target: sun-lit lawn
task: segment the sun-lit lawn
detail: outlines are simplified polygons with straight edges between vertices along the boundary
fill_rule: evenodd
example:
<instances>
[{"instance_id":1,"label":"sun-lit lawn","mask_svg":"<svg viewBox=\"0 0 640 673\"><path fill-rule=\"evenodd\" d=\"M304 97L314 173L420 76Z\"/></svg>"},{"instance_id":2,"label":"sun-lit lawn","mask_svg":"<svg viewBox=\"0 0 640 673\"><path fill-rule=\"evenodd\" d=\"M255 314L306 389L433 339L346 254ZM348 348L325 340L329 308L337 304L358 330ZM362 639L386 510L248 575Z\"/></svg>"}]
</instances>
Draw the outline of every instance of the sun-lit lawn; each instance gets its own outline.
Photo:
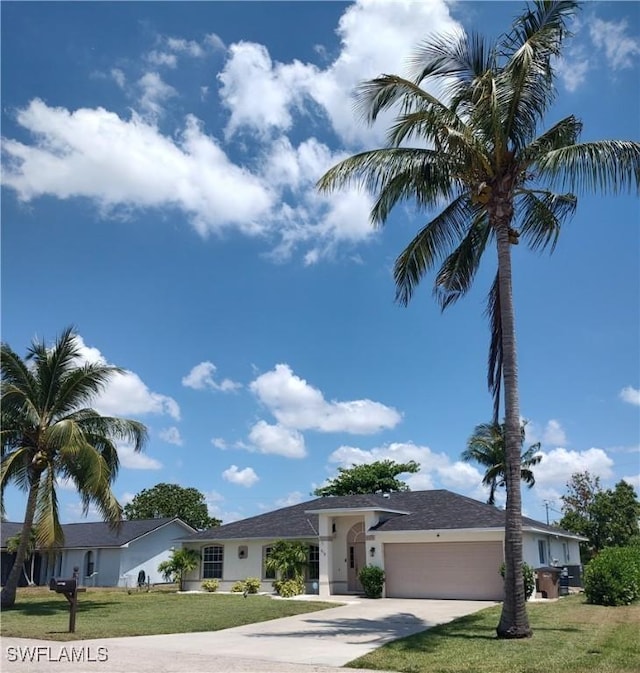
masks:
<instances>
[{"instance_id":1,"label":"sun-lit lawn","mask_svg":"<svg viewBox=\"0 0 640 673\"><path fill-rule=\"evenodd\" d=\"M582 594L554 602L530 604L528 610L534 635L531 639L515 641L500 641L495 638L495 628L499 620L500 607L491 608L419 634L395 641L348 664L352 667L390 670L411 673L638 673L640 669L640 605L610 608L585 604Z\"/></svg>"},{"instance_id":2,"label":"sun-lit lawn","mask_svg":"<svg viewBox=\"0 0 640 673\"><path fill-rule=\"evenodd\" d=\"M5 636L58 640L83 639L217 630L335 607L336 603L311 601L275 600L267 596L255 595L248 596L224 594L177 594L171 591L134 592L130 594L123 590L88 589L86 593L80 593L75 635L68 633L69 613L68 603L64 597L42 587L19 590L15 606L2 612L0 635Z\"/></svg>"}]
</instances>

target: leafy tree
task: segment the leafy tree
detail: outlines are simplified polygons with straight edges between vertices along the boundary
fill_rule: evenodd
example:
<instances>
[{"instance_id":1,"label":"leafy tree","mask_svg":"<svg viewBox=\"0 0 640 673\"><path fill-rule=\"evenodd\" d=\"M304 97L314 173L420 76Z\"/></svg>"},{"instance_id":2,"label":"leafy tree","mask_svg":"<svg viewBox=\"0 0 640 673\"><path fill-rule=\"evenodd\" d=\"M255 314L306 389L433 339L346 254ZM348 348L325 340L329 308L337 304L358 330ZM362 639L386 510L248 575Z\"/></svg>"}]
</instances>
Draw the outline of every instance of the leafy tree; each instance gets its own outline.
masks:
<instances>
[{"instance_id":1,"label":"leafy tree","mask_svg":"<svg viewBox=\"0 0 640 673\"><path fill-rule=\"evenodd\" d=\"M494 399L494 421L498 419L502 387L504 391L506 464L505 597L496 635L513 639L531 635L526 609L522 569L521 460L520 416L510 247L522 240L533 250L554 249L563 222L574 213L577 203L573 190L617 191L640 188L640 144L629 141L578 142L583 124L571 114L540 133L539 128L556 96L553 64L562 51L568 23L577 11L577 2L538 0L515 19L511 29L492 43L477 34L456 33L430 36L416 50L409 78L385 74L361 85L356 96L364 118L371 124L388 109L396 112L386 147L357 154L335 165L318 181L319 190L326 192L356 184L377 194L370 218L375 226L384 224L396 204L413 199L419 208L429 210L449 204L420 230L395 262L396 299L406 306L424 275L439 265L435 278L435 295L443 309L464 296L472 285L482 257L489 244L497 246L497 273L489 294L487 310L491 328L488 383ZM433 83L442 95L440 99L421 85Z\"/></svg>"},{"instance_id":2,"label":"leafy tree","mask_svg":"<svg viewBox=\"0 0 640 673\"><path fill-rule=\"evenodd\" d=\"M25 560L23 564L23 573L29 587L35 585L34 577L35 565L35 554L37 546L37 541L36 530L32 527L29 537L28 543L25 554ZM23 534L19 533L6 540L6 548L9 553L16 553L20 545ZM31 560L29 576L27 573L25 565L30 560Z\"/></svg>"},{"instance_id":3,"label":"leafy tree","mask_svg":"<svg viewBox=\"0 0 640 673\"><path fill-rule=\"evenodd\" d=\"M462 459L467 462L475 462L486 468L482 483L489 488L488 504L494 505L496 489L505 485L506 462L505 447L505 429L504 424L486 423L477 426L468 441L467 448L462 454ZM535 476L530 468L540 462L541 456L535 455L540 449L540 442L530 446L521 456L521 480L531 488L535 483ZM524 443L526 422L521 425L521 438Z\"/></svg>"},{"instance_id":4,"label":"leafy tree","mask_svg":"<svg viewBox=\"0 0 640 673\"><path fill-rule=\"evenodd\" d=\"M338 468L338 476L330 480L327 485L316 489L313 495L320 496L336 496L385 492L406 491L410 490L407 484L396 477L404 473L415 473L419 471L419 466L414 460L403 464L387 459L361 465L353 464L351 468Z\"/></svg>"},{"instance_id":5,"label":"leafy tree","mask_svg":"<svg viewBox=\"0 0 640 673\"><path fill-rule=\"evenodd\" d=\"M308 545L298 541L278 540L271 546L271 550L268 556L265 560L265 569L271 573L275 573L281 580L301 580L304 576L304 571L308 564Z\"/></svg>"},{"instance_id":6,"label":"leafy tree","mask_svg":"<svg viewBox=\"0 0 640 673\"><path fill-rule=\"evenodd\" d=\"M209 516L204 494L192 487L186 488L175 484L161 483L149 489L144 489L133 498L131 502L126 504L124 508L125 519L144 519L170 517L177 517L197 530L202 530L221 525L221 520Z\"/></svg>"},{"instance_id":7,"label":"leafy tree","mask_svg":"<svg viewBox=\"0 0 640 673\"><path fill-rule=\"evenodd\" d=\"M640 515L640 503L633 487L625 481L618 482L613 489L601 490L599 477L593 477L587 472L573 474L567 486L569 492L561 497L563 503L562 508L564 515L559 524L563 528L588 538L588 543L581 544L581 554L584 560L588 560L604 548L631 545L640 533L639 521Z\"/></svg>"},{"instance_id":8,"label":"leafy tree","mask_svg":"<svg viewBox=\"0 0 640 673\"><path fill-rule=\"evenodd\" d=\"M166 581L177 582L181 591L184 591L184 582L187 574L198 567L200 560L200 555L197 550L185 548L172 550L171 558L161 562L158 566L158 570L163 576Z\"/></svg>"},{"instance_id":9,"label":"leafy tree","mask_svg":"<svg viewBox=\"0 0 640 673\"><path fill-rule=\"evenodd\" d=\"M28 494L22 531L13 566L1 595L1 607L11 607L15 602L17 585L30 542L32 529L35 523L37 544L43 550L64 542L59 520L56 490L57 479L68 479L77 488L85 512L94 503L104 520L116 527L122 518L122 509L110 488L120 467L115 441L121 440L131 443L135 451L141 451L146 439L146 427L137 421L103 416L89 406L90 402L121 369L100 363L83 363L79 344L71 327L62 333L53 346L34 340L24 360L6 344L1 345L0 364L2 385L1 402L2 409L0 489L2 493L11 482Z\"/></svg>"},{"instance_id":10,"label":"leafy tree","mask_svg":"<svg viewBox=\"0 0 640 673\"><path fill-rule=\"evenodd\" d=\"M587 471L572 474L566 486L567 492L561 496L563 517L558 523L561 528L585 537L589 537L591 526L591 511L596 495L602 491L599 476L592 475ZM583 563L593 556L593 546L588 542L580 542L580 553Z\"/></svg>"}]
</instances>

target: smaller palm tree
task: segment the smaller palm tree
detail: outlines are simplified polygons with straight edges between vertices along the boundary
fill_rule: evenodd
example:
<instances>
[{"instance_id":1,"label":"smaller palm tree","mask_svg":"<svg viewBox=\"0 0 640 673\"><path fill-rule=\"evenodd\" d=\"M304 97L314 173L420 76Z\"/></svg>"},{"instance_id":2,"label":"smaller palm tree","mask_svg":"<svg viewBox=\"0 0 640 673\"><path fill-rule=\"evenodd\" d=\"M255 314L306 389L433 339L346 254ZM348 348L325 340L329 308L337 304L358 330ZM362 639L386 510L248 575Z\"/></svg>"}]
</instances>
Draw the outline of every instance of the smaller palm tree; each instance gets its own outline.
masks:
<instances>
[{"instance_id":1,"label":"smaller palm tree","mask_svg":"<svg viewBox=\"0 0 640 673\"><path fill-rule=\"evenodd\" d=\"M28 586L34 586L35 557L37 545L37 533L35 528L32 528L27 543L23 566L23 574ZM6 544L7 552L8 552L16 555L22 538L22 533L19 533L7 539ZM30 573L28 575L25 565L30 560Z\"/></svg>"},{"instance_id":2,"label":"smaller palm tree","mask_svg":"<svg viewBox=\"0 0 640 673\"><path fill-rule=\"evenodd\" d=\"M184 584L187 574L198 567L200 560L200 556L197 550L191 549L184 548L173 550L171 558L159 563L158 570L163 576L165 581L178 582L180 591L184 591Z\"/></svg>"},{"instance_id":3,"label":"smaller palm tree","mask_svg":"<svg viewBox=\"0 0 640 673\"><path fill-rule=\"evenodd\" d=\"M271 550L265 561L265 567L268 572L275 573L282 579L286 580L293 579L297 580L304 578L304 571L308 564L308 546L302 542L296 541L279 540L272 545Z\"/></svg>"},{"instance_id":4,"label":"smaller palm tree","mask_svg":"<svg viewBox=\"0 0 640 673\"><path fill-rule=\"evenodd\" d=\"M462 454L462 460L469 462L475 462L486 468L482 483L489 488L488 504L494 505L497 488L505 486L506 474L506 457L505 428L504 424L491 423L477 425L467 443L467 448ZM536 483L533 471L529 469L540 462L541 456L537 454L540 449L540 442L530 446L521 456L521 479L530 489ZM524 444L526 421L521 424L521 444Z\"/></svg>"}]
</instances>

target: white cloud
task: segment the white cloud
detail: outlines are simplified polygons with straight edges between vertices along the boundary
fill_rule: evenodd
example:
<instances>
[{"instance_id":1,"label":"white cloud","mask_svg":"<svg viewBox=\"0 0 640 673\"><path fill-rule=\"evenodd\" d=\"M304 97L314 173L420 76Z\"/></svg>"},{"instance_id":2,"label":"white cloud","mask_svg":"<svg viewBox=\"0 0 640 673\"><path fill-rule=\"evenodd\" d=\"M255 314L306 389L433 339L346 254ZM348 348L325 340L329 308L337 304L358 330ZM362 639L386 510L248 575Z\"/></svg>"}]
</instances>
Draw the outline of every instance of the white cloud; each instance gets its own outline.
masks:
<instances>
[{"instance_id":1,"label":"white cloud","mask_svg":"<svg viewBox=\"0 0 640 673\"><path fill-rule=\"evenodd\" d=\"M225 450L229 448L228 443L222 438L217 437L219 438L213 438L211 441L212 445L222 450Z\"/></svg>"},{"instance_id":2,"label":"white cloud","mask_svg":"<svg viewBox=\"0 0 640 673\"><path fill-rule=\"evenodd\" d=\"M334 256L337 251L376 236L367 218L372 204L370 196L355 189L328 196L316 193L315 181L341 157L313 138L303 138L295 148L283 134L294 125L298 111L314 118L325 115L344 142L383 143L385 122L370 130L354 115L349 93L359 81L385 72L403 72L405 57L424 36L424 25L431 31L453 30L456 26L444 1L418 3L402 0L393 3L362 0L346 8L337 29L341 46L335 60L324 69L307 62L276 63L262 44L239 42L230 46L229 57L221 74L220 102L230 111L227 133L251 131L262 144L251 151L251 169L232 163L215 138L205 134L199 121L190 115L175 135L164 135L150 122L161 115L164 103L176 93L156 72L145 74L137 83L143 94L129 120L101 108L72 110L50 107L36 99L17 113L17 123L33 137L28 143L6 138L3 144L6 160L2 180L25 202L47 194L61 199L84 197L93 200L102 214L110 215L119 209L177 208L202 236L232 229L248 236L264 237L274 260L283 261L299 250L306 265ZM218 36L212 33L199 42L178 37L159 37L157 47L145 57L156 66L175 67L179 56L202 57L207 50L226 48ZM124 73L116 75L111 75L124 87Z\"/></svg>"},{"instance_id":3,"label":"white cloud","mask_svg":"<svg viewBox=\"0 0 640 673\"><path fill-rule=\"evenodd\" d=\"M241 485L248 488L252 486L259 481L259 478L251 466L240 470L236 465L232 465L222 473L223 478L228 481L237 485Z\"/></svg>"},{"instance_id":4,"label":"white cloud","mask_svg":"<svg viewBox=\"0 0 640 673\"><path fill-rule=\"evenodd\" d=\"M304 500L304 497L302 493L298 491L294 491L289 493L283 498L277 499L275 503L276 507L280 508L292 506L298 504Z\"/></svg>"},{"instance_id":5,"label":"white cloud","mask_svg":"<svg viewBox=\"0 0 640 673\"><path fill-rule=\"evenodd\" d=\"M197 390L203 390L207 388L224 392L233 391L242 387L242 384L233 381L229 379L224 379L219 383L215 381L213 377L217 369L215 365L208 361L204 361L193 367L187 376L182 378L182 385Z\"/></svg>"},{"instance_id":6,"label":"white cloud","mask_svg":"<svg viewBox=\"0 0 640 673\"><path fill-rule=\"evenodd\" d=\"M448 488L481 500L486 499L486 490L481 485L482 475L474 466L458 461L453 463L446 453L436 453L428 447L409 442L401 443L396 442L366 450L349 446L341 446L329 456L329 462L338 464L342 467L349 468L354 464L359 465L376 461L391 460L397 463L405 463L413 460L420 465L420 472L399 477L413 490L429 490L435 488Z\"/></svg>"},{"instance_id":7,"label":"white cloud","mask_svg":"<svg viewBox=\"0 0 640 673\"><path fill-rule=\"evenodd\" d=\"M126 81L126 77L123 71L117 68L113 68L110 72L111 76L118 86L121 89L125 87Z\"/></svg>"},{"instance_id":8,"label":"white cloud","mask_svg":"<svg viewBox=\"0 0 640 673\"><path fill-rule=\"evenodd\" d=\"M394 408L366 399L342 402L325 400L323 393L294 374L288 364L278 364L274 369L258 377L250 384L250 388L258 398L271 412L281 425L299 430L312 429L324 432L346 432L354 434L371 434L387 428L393 428L400 422L401 416Z\"/></svg>"},{"instance_id":9,"label":"white cloud","mask_svg":"<svg viewBox=\"0 0 640 673\"><path fill-rule=\"evenodd\" d=\"M304 458L307 454L304 439L300 432L294 429L284 427L278 424L274 425L269 424L263 420L259 420L252 428L249 434L249 440L258 452L265 454L279 455L291 458Z\"/></svg>"},{"instance_id":10,"label":"white cloud","mask_svg":"<svg viewBox=\"0 0 640 673\"><path fill-rule=\"evenodd\" d=\"M545 445L565 446L567 443L567 437L559 421L552 419L548 421L543 434L542 441Z\"/></svg>"},{"instance_id":11,"label":"white cloud","mask_svg":"<svg viewBox=\"0 0 640 673\"><path fill-rule=\"evenodd\" d=\"M606 21L595 18L589 27L591 39L596 47L604 51L608 68L615 70L633 67L637 62L637 58L640 54L640 43L637 38L627 35L628 24L625 20L617 21Z\"/></svg>"},{"instance_id":12,"label":"white cloud","mask_svg":"<svg viewBox=\"0 0 640 673\"><path fill-rule=\"evenodd\" d=\"M168 443L178 446L183 446L183 440L177 427L172 426L159 431L159 438Z\"/></svg>"},{"instance_id":13,"label":"white cloud","mask_svg":"<svg viewBox=\"0 0 640 673\"><path fill-rule=\"evenodd\" d=\"M636 475L625 476L621 478L629 484L635 488L636 494L640 494L640 474L634 474Z\"/></svg>"},{"instance_id":14,"label":"white cloud","mask_svg":"<svg viewBox=\"0 0 640 673\"><path fill-rule=\"evenodd\" d=\"M175 88L165 83L157 72L148 72L138 80L137 85L141 92L139 103L141 109L147 113L154 117L161 115L163 111L162 104L171 97L177 96L177 92Z\"/></svg>"},{"instance_id":15,"label":"white cloud","mask_svg":"<svg viewBox=\"0 0 640 673\"><path fill-rule=\"evenodd\" d=\"M122 494L119 499L120 504L123 506L130 503L134 498L136 494L128 491Z\"/></svg>"},{"instance_id":16,"label":"white cloud","mask_svg":"<svg viewBox=\"0 0 640 673\"><path fill-rule=\"evenodd\" d=\"M620 391L619 396L621 400L628 403L633 405L640 406L640 389L637 389L631 386L626 386Z\"/></svg>"},{"instance_id":17,"label":"white cloud","mask_svg":"<svg viewBox=\"0 0 640 673\"><path fill-rule=\"evenodd\" d=\"M84 197L96 200L104 211L123 205L132 208L178 208L188 215L193 225L201 235L233 227L248 235L263 233L266 225L261 224L273 205L273 194L261 180L242 168L232 164L213 138L204 134L197 119L191 115L187 117L185 126L176 139L165 136L134 112L128 121L101 108L70 111L63 108L53 108L36 99L17 113L17 122L36 137L33 146L5 138L3 148L7 161L4 167L3 183L15 190L21 200L28 201L41 195L51 195L59 198Z\"/></svg>"},{"instance_id":18,"label":"white cloud","mask_svg":"<svg viewBox=\"0 0 640 673\"><path fill-rule=\"evenodd\" d=\"M568 450L564 448L556 448L550 451L540 451L541 462L532 468L536 481L536 493L543 498L555 499L559 498L558 488L563 489L573 473L588 471L606 480L612 477L614 462L605 451L599 448L592 448L582 451Z\"/></svg>"},{"instance_id":19,"label":"white cloud","mask_svg":"<svg viewBox=\"0 0 640 673\"><path fill-rule=\"evenodd\" d=\"M224 507L225 498L221 494L214 490L203 493L208 510L209 516L219 518L224 524L229 523L246 517L247 516L240 511L233 511L229 510Z\"/></svg>"},{"instance_id":20,"label":"white cloud","mask_svg":"<svg viewBox=\"0 0 640 673\"><path fill-rule=\"evenodd\" d=\"M114 374L105 389L95 397L92 403L93 407L102 414L131 417L142 414L167 414L176 420L180 420L180 409L176 401L171 397L151 391L136 373L127 370L122 374ZM76 336L77 341L81 355L81 359L86 362L107 364L106 360L97 348L86 346L81 336Z\"/></svg>"},{"instance_id":21,"label":"white cloud","mask_svg":"<svg viewBox=\"0 0 640 673\"><path fill-rule=\"evenodd\" d=\"M451 32L459 27L451 17L446 2L415 3L410 0L398 0L392 3L375 0L360 0L347 8L341 17L337 30L341 44L340 52L334 61L325 69L295 60L290 63L273 62L267 49L261 44L242 42L230 45L228 61L219 77L223 85L220 94L223 102L231 112L227 131L230 135L241 128L255 131L259 136L274 130L288 130L292 123L292 112L303 107L305 100L311 99L324 110L336 132L347 142L369 143L374 138L383 139L383 129L369 130L354 114L351 93L359 82L385 72L404 73L406 58L418 42L424 39L426 25L432 33ZM256 98L266 103L257 107L254 102Z\"/></svg>"},{"instance_id":22,"label":"white cloud","mask_svg":"<svg viewBox=\"0 0 640 673\"><path fill-rule=\"evenodd\" d=\"M154 65L161 66L166 66L170 68L175 68L177 64L177 58L175 54L156 50L153 50L146 55L147 61Z\"/></svg>"},{"instance_id":23,"label":"white cloud","mask_svg":"<svg viewBox=\"0 0 640 673\"><path fill-rule=\"evenodd\" d=\"M129 469L140 470L160 470L163 466L159 461L142 452L135 452L132 446L125 445L117 446L117 450L121 466Z\"/></svg>"},{"instance_id":24,"label":"white cloud","mask_svg":"<svg viewBox=\"0 0 640 673\"><path fill-rule=\"evenodd\" d=\"M586 81L587 75L590 69L590 61L582 51L569 51L565 57L557 61L555 65L557 75L558 75L567 91L574 92Z\"/></svg>"}]
</instances>

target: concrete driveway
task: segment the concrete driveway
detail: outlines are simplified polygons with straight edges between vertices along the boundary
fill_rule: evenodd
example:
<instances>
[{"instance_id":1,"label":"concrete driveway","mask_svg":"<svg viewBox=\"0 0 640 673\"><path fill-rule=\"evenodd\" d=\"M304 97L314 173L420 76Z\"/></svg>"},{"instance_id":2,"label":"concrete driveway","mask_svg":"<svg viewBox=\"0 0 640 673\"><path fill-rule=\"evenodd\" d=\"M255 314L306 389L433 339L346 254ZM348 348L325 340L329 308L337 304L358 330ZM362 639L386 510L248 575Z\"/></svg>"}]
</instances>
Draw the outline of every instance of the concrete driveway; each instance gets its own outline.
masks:
<instances>
[{"instance_id":1,"label":"concrete driveway","mask_svg":"<svg viewBox=\"0 0 640 673\"><path fill-rule=\"evenodd\" d=\"M336 668L391 641L480 610L495 603L477 601L381 599L369 600L344 597L345 605L318 612L310 613L213 632L190 633L79 641L65 643L9 638L2 639L2 673L48 672L67 673L101 672L106 673L295 673L335 673ZM21 661L26 653L31 656L31 661ZM42 649L25 651L26 646ZM75 657L75 661L64 661L70 657Z\"/></svg>"}]
</instances>

